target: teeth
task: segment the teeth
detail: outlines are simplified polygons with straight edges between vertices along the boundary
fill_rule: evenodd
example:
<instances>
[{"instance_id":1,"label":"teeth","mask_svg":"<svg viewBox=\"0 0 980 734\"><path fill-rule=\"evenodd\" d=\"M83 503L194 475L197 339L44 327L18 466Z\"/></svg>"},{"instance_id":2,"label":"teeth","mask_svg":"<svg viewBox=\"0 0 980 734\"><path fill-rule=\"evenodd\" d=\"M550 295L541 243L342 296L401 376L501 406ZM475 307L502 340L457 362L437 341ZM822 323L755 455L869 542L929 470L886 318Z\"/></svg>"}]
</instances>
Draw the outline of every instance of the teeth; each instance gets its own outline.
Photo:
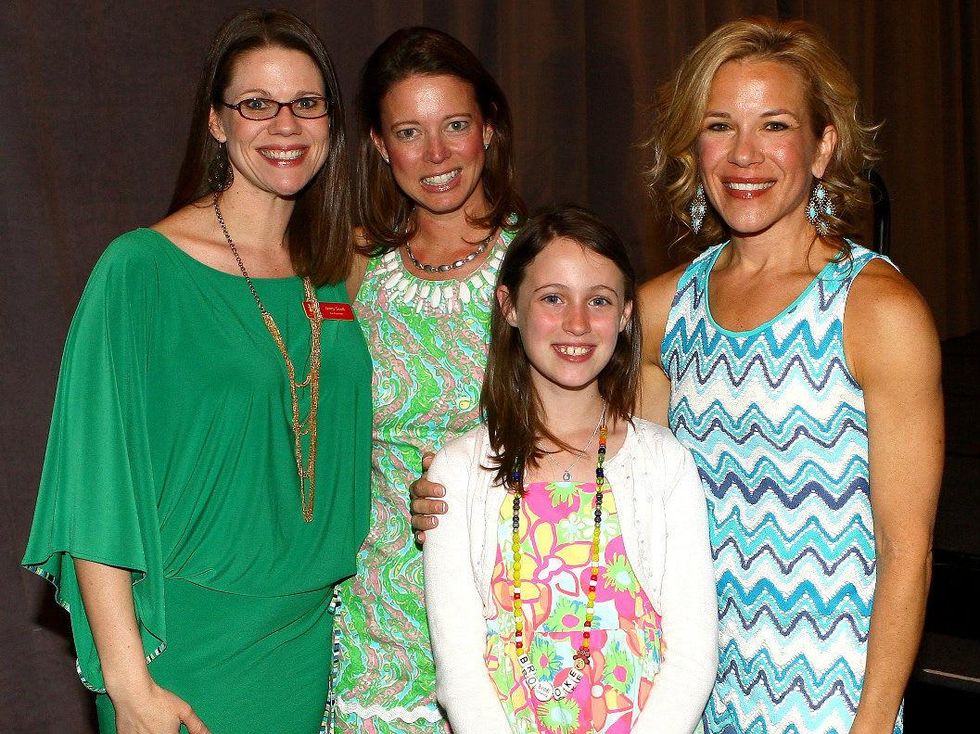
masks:
<instances>
[{"instance_id":1,"label":"teeth","mask_svg":"<svg viewBox=\"0 0 980 734\"><path fill-rule=\"evenodd\" d=\"M589 353L591 347L579 346L557 346L557 350L561 353L570 356L583 356Z\"/></svg>"},{"instance_id":2,"label":"teeth","mask_svg":"<svg viewBox=\"0 0 980 734\"><path fill-rule=\"evenodd\" d=\"M303 149L283 150L262 149L262 154L267 157L275 160L288 161L297 159L304 153Z\"/></svg>"},{"instance_id":3,"label":"teeth","mask_svg":"<svg viewBox=\"0 0 980 734\"><path fill-rule=\"evenodd\" d=\"M423 178L422 182L427 185L439 186L444 185L454 179L459 174L459 169L458 169L436 176Z\"/></svg>"},{"instance_id":4,"label":"teeth","mask_svg":"<svg viewBox=\"0 0 980 734\"><path fill-rule=\"evenodd\" d=\"M772 186L774 182L755 183L737 182L729 182L725 184L727 188L740 191L758 191L766 189Z\"/></svg>"}]
</instances>

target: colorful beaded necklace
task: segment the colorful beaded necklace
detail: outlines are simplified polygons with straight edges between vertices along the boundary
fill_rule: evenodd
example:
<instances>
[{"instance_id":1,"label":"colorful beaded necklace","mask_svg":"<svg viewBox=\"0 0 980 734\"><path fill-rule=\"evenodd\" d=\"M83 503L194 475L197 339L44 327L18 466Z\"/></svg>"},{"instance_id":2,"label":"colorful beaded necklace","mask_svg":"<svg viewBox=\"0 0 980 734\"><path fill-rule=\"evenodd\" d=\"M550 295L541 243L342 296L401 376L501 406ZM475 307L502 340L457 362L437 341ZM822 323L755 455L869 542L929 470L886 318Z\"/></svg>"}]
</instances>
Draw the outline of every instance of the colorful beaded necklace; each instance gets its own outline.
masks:
<instances>
[{"instance_id":1,"label":"colorful beaded necklace","mask_svg":"<svg viewBox=\"0 0 980 734\"><path fill-rule=\"evenodd\" d=\"M590 661L590 641L599 571L600 543L604 478L604 464L608 434L604 408L600 423L595 475L596 487L594 502L594 524L591 553L591 571L589 582L582 643L573 658L575 662L564 682L558 686L539 677L524 640L524 619L522 611L521 590L520 509L524 491L520 473L516 472L511 476L514 489L512 529L513 573L513 612L515 624L515 646L519 664L528 687L532 690L536 699L542 702L565 699L583 678L583 671Z\"/></svg>"}]
</instances>

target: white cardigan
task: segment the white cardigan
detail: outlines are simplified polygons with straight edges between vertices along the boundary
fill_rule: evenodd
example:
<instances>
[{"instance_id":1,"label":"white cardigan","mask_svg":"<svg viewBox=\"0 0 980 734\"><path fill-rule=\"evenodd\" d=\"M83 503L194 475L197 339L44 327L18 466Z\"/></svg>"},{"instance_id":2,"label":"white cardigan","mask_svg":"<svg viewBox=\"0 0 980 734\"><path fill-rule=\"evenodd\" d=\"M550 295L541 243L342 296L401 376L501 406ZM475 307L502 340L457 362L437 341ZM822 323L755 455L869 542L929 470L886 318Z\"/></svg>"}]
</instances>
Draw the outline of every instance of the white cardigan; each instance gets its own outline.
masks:
<instances>
[{"instance_id":1,"label":"white cardigan","mask_svg":"<svg viewBox=\"0 0 980 734\"><path fill-rule=\"evenodd\" d=\"M690 734L695 728L716 676L718 639L716 595L708 540L705 498L692 457L664 427L634 417L622 449L606 461L606 476L615 498L627 555L641 586L662 618L665 655L648 700L631 729L638 734ZM491 584L497 549L498 518L505 490L493 484L493 473L480 467L488 464L489 442L487 429L482 425L446 445L433 460L427 479L445 486L448 509L436 529L427 532L424 547L425 601L436 668L437 698L445 708L454 734L512 734L483 659L487 637L486 619L494 612Z\"/></svg>"}]
</instances>

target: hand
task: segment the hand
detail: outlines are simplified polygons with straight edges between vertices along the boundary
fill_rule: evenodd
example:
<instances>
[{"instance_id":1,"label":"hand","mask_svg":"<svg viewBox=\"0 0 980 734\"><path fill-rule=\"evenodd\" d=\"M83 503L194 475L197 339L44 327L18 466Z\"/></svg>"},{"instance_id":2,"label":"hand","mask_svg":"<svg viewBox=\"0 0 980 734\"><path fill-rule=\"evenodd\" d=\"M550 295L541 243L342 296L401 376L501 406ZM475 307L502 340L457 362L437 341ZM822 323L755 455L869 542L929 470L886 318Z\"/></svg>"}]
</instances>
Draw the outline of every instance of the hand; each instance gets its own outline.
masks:
<instances>
[{"instance_id":1,"label":"hand","mask_svg":"<svg viewBox=\"0 0 980 734\"><path fill-rule=\"evenodd\" d=\"M437 527L438 521L436 515L445 514L447 508L445 502L434 498L440 498L445 496L444 486L430 482L426 478L426 473L435 455L430 452L425 452L422 458L423 472L422 476L410 485L411 501L410 506L412 517L411 521L417 544L422 545L425 539L425 531Z\"/></svg>"},{"instance_id":2,"label":"hand","mask_svg":"<svg viewBox=\"0 0 980 734\"><path fill-rule=\"evenodd\" d=\"M210 734L210 731L187 703L169 691L159 686L152 680L136 687L109 695L116 713L116 726L117 734L177 734L182 723L190 734Z\"/></svg>"}]
</instances>

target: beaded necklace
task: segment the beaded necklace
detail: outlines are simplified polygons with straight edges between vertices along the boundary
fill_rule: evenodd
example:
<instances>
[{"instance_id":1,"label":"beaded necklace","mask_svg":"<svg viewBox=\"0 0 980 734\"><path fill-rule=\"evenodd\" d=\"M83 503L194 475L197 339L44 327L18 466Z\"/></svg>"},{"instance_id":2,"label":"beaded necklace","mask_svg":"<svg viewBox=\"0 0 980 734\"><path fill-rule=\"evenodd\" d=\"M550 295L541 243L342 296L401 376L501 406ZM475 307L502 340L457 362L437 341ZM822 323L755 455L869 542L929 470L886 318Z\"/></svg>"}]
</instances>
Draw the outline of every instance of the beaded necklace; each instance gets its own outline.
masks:
<instances>
[{"instance_id":1,"label":"beaded necklace","mask_svg":"<svg viewBox=\"0 0 980 734\"><path fill-rule=\"evenodd\" d=\"M308 310L311 332L311 346L308 374L304 380L297 381L294 365L289 355L277 324L262 302L246 269L243 261L230 235L219 206L219 197L216 192L213 201L213 206L218 223L257 305L264 323L281 354L285 363L291 398L291 425L294 442L294 456L297 468L302 515L306 523L312 522L315 502L315 473L317 449L317 419L321 362L320 349L320 332L323 319L313 285L309 277L303 277L305 301L309 306ZM310 388L310 408L306 418L301 418L298 391L306 387ZM309 434L309 447L308 458L304 467L302 445L302 436Z\"/></svg>"},{"instance_id":2,"label":"beaded necklace","mask_svg":"<svg viewBox=\"0 0 980 734\"><path fill-rule=\"evenodd\" d=\"M608 434L604 407L600 422L595 474L596 478L596 487L594 503L594 524L591 553L591 571L589 582L582 643L573 658L574 664L564 682L558 686L540 678L529 654L524 638L524 619L522 611L521 592L520 509L524 491L520 472L512 474L512 484L515 490L513 502L512 533L513 568L513 611L515 626L515 644L518 661L527 684L532 690L536 699L542 702L565 699L583 678L583 671L590 661L590 641L599 571L600 543L604 478L604 464Z\"/></svg>"}]
</instances>

